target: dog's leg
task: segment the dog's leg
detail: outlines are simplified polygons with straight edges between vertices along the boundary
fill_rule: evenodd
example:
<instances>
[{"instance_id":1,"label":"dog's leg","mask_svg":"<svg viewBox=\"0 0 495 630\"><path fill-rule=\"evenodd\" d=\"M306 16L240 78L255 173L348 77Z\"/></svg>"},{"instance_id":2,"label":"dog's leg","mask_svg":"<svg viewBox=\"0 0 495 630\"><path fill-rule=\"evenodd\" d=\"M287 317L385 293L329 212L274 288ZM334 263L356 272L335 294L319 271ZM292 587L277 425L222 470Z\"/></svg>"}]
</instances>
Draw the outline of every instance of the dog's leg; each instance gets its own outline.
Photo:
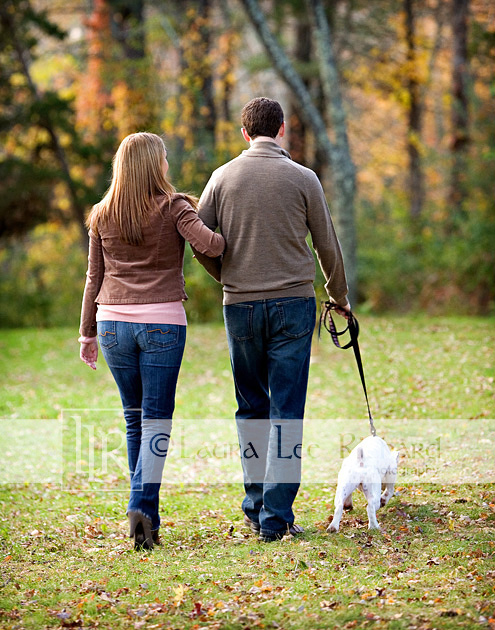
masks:
<instances>
[{"instance_id":1,"label":"dog's leg","mask_svg":"<svg viewBox=\"0 0 495 630\"><path fill-rule=\"evenodd\" d=\"M345 511L349 511L353 510L353 505L352 494L345 498L343 505L343 507Z\"/></svg>"},{"instance_id":2,"label":"dog's leg","mask_svg":"<svg viewBox=\"0 0 495 630\"><path fill-rule=\"evenodd\" d=\"M362 486L363 493L365 494L367 500L368 528L371 529L380 529L376 516L376 512L380 505L380 501L381 483L367 483Z\"/></svg>"},{"instance_id":3,"label":"dog's leg","mask_svg":"<svg viewBox=\"0 0 495 630\"><path fill-rule=\"evenodd\" d=\"M343 513L343 504L341 503L335 506L335 508L332 522L331 522L326 531L329 532L338 532L341 518Z\"/></svg>"},{"instance_id":4,"label":"dog's leg","mask_svg":"<svg viewBox=\"0 0 495 630\"><path fill-rule=\"evenodd\" d=\"M338 532L341 519L346 501L350 500L352 505L352 494L358 485L355 484L347 483L343 485L338 485L335 498L335 509L333 519L327 529L327 532Z\"/></svg>"},{"instance_id":5,"label":"dog's leg","mask_svg":"<svg viewBox=\"0 0 495 630\"><path fill-rule=\"evenodd\" d=\"M390 454L389 466L383 479L384 491L381 496L381 507L384 507L392 497L394 494L395 483L397 478L397 472L398 464L400 456L400 452L393 450Z\"/></svg>"},{"instance_id":6,"label":"dog's leg","mask_svg":"<svg viewBox=\"0 0 495 630\"><path fill-rule=\"evenodd\" d=\"M381 496L380 503L380 507L385 507L394 494L394 490L395 484L393 483L386 483L385 485L385 489Z\"/></svg>"}]
</instances>

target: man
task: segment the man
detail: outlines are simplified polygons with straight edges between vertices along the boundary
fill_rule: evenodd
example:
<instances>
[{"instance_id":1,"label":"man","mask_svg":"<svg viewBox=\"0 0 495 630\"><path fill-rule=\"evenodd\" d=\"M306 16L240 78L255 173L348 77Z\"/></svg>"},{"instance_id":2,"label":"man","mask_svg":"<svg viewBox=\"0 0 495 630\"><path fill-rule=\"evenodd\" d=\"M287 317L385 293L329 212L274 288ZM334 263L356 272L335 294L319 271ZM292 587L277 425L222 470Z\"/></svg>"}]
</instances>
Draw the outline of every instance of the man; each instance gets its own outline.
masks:
<instances>
[{"instance_id":1,"label":"man","mask_svg":"<svg viewBox=\"0 0 495 630\"><path fill-rule=\"evenodd\" d=\"M331 299L339 305L337 312L345 317L350 310L346 296L348 292L340 246L336 236L322 187L314 172L292 161L289 154L281 146L285 131L283 112L278 102L260 96L245 104L241 114L242 134L251 147L214 172L199 201L199 216L210 229L219 228L227 243L223 258L215 263L199 255L198 259L213 276L224 285L224 317L238 405L236 416L244 472L245 498L242 505L245 523L266 542L279 539L288 532L295 536L304 530L294 522L292 506L300 485L300 466L303 416L306 398L312 337L316 315L314 287L315 269L314 258L305 240L309 230L326 282L325 287Z\"/></svg>"}]
</instances>

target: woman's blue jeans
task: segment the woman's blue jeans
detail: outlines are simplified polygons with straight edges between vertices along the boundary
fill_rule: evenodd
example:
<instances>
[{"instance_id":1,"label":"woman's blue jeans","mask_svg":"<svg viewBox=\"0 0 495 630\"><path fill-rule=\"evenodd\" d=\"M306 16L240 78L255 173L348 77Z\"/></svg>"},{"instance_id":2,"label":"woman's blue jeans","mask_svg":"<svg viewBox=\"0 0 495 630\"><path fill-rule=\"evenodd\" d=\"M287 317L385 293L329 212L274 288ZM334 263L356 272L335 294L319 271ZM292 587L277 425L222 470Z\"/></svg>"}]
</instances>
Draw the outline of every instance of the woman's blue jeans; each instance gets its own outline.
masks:
<instances>
[{"instance_id":1,"label":"woman's blue jeans","mask_svg":"<svg viewBox=\"0 0 495 630\"><path fill-rule=\"evenodd\" d=\"M98 322L98 336L103 355L117 384L121 397L126 425L126 434L131 486L128 510L140 512L151 520L153 531L160 527L159 506L159 493L163 470L169 444L175 400L176 386L186 339L186 326L162 324L146 324L112 321Z\"/></svg>"},{"instance_id":2,"label":"woman's blue jeans","mask_svg":"<svg viewBox=\"0 0 495 630\"><path fill-rule=\"evenodd\" d=\"M247 468L248 460L242 459L246 494L242 507L246 515L261 527L261 533L269 536L283 533L294 521L292 506L300 485L301 449L291 452L292 469L287 477L287 461L277 461L277 456L287 453L277 441L288 422L276 423L280 419L291 422L292 436L300 435L300 442L295 440L294 447L302 445L302 420L304 415L309 369L312 337L316 316L316 303L314 298L295 297L246 302L224 306L224 317L238 405L236 417L242 455L252 436L247 420L256 420L258 437L261 442L259 449L266 455L265 479L253 479ZM264 429L261 420L265 420Z\"/></svg>"}]
</instances>

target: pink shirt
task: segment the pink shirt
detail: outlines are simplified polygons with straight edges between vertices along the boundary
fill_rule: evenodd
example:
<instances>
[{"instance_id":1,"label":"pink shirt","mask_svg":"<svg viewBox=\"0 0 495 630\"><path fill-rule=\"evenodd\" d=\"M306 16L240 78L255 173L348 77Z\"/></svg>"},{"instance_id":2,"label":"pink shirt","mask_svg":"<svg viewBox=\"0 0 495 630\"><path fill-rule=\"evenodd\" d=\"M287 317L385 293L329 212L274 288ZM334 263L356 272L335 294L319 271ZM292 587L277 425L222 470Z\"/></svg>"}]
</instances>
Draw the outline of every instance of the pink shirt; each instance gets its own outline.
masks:
<instances>
[{"instance_id":1,"label":"pink shirt","mask_svg":"<svg viewBox=\"0 0 495 630\"><path fill-rule=\"evenodd\" d=\"M129 304L99 304L96 317L96 321L118 321L140 323L167 324L187 325L187 320L185 311L182 300L173 302L141 304L137 303Z\"/></svg>"},{"instance_id":2,"label":"pink shirt","mask_svg":"<svg viewBox=\"0 0 495 630\"><path fill-rule=\"evenodd\" d=\"M96 321L119 321L135 323L170 324L187 326L186 313L182 301L175 301L174 302L139 304L99 304L96 316ZM83 343L90 343L97 338L81 336L78 340Z\"/></svg>"}]
</instances>

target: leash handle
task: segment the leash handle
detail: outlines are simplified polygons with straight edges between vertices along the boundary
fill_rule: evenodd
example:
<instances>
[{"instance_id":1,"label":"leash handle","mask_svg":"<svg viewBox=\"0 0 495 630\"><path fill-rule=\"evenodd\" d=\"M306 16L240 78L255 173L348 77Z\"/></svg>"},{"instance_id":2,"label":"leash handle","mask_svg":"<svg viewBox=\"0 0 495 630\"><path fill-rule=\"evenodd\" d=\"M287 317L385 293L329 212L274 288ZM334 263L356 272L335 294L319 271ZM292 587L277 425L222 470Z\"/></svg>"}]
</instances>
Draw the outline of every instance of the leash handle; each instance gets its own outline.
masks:
<instances>
[{"instance_id":1,"label":"leash handle","mask_svg":"<svg viewBox=\"0 0 495 630\"><path fill-rule=\"evenodd\" d=\"M322 324L330 334L335 345L339 348L344 350L352 347L353 349L365 396L369 419L371 435L376 437L376 432L370 408L361 356L358 342L359 330L358 320L351 311L347 320L347 327L341 331L337 331L331 312L333 310L339 306L337 304L327 301L322 304L322 309L320 317L318 332L318 338L320 338ZM351 339L346 345L340 345L339 337L345 334L348 331Z\"/></svg>"}]
</instances>

